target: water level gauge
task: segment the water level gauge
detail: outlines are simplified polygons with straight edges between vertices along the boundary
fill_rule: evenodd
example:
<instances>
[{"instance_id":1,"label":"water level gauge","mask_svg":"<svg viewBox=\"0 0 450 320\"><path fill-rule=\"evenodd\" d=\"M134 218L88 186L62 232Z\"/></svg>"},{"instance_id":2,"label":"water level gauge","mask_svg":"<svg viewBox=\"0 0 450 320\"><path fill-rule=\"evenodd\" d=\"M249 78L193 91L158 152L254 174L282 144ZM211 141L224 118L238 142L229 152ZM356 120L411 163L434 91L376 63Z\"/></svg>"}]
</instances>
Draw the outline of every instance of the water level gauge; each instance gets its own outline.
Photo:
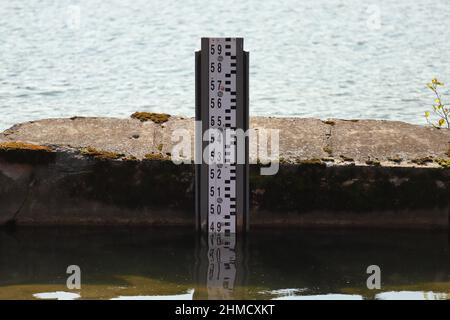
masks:
<instances>
[{"instance_id":1,"label":"water level gauge","mask_svg":"<svg viewBox=\"0 0 450 320\"><path fill-rule=\"evenodd\" d=\"M248 139L245 134L248 130L249 120L248 70L249 66L249 54L243 50L243 38L201 38L201 51L196 52L196 120L201 122L201 128L196 133L197 145L202 147L196 149L196 193L197 229L211 233L235 233L240 230L244 231L248 229Z\"/></svg>"}]
</instances>

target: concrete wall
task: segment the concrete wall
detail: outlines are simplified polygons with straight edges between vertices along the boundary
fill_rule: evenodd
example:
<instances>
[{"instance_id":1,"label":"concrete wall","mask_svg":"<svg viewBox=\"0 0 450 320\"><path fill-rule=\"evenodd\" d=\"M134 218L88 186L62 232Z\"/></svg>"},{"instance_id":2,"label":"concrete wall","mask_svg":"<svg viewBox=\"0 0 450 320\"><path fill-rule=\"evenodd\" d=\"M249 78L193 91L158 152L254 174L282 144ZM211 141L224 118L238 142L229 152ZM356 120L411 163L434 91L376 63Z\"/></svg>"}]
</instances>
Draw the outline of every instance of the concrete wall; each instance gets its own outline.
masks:
<instances>
[{"instance_id":1,"label":"concrete wall","mask_svg":"<svg viewBox=\"0 0 450 320\"><path fill-rule=\"evenodd\" d=\"M259 165L251 165L250 191L251 209L251 227L292 226L350 227L449 228L450 169L438 165L433 159L444 158L450 135L416 126L401 124L420 138L401 136L396 144L389 140L383 145L379 139L370 141L364 129L359 135L356 126L345 132L354 138L343 139L344 134L326 136L328 130L342 131L337 120L332 124L309 119L310 130L305 125L287 127L291 133L282 138L280 171L275 176L260 176ZM194 164L175 165L167 157L142 159L132 157L132 153L115 156L89 153L84 151L87 145L74 145L90 139L79 137L81 130L86 135L98 134L83 129L67 130L71 120L67 119L52 128L52 135L34 123L18 126L0 136L0 224L39 225L177 225L194 226ZM137 146L142 154L159 149L155 140L168 141L166 129L174 125L169 122L165 128L152 125L148 141ZM1 144L22 141L49 146L50 150L34 150L21 147L1 149ZM96 139L105 152L120 152L124 145L118 143L115 149L101 141L110 138L104 133ZM259 118L252 123L263 122L265 127L280 127L283 119L268 120ZM323 140L318 131L312 144L306 144L307 133L314 130L324 130ZM392 122L385 122L384 130L394 137ZM431 161L413 162L426 154L431 154ZM138 120L122 120L128 125L143 126ZM387 160L394 154L402 154L402 160ZM381 132L382 122L374 122L374 128ZM46 135L59 139L65 139L65 143L50 140ZM145 136L145 132L134 133L128 129L127 134ZM430 132L433 136L418 135L417 131ZM355 125L355 122L342 122L342 126ZM367 162L363 159L379 159L380 162ZM327 157L318 158L320 149ZM436 133L444 142L436 142ZM107 130L122 131L115 126ZM408 138L410 146L404 146ZM136 139L127 137L132 143ZM327 144L331 150L323 149ZM102 130L106 130L106 121ZM69 143L72 136L73 144Z\"/></svg>"}]
</instances>

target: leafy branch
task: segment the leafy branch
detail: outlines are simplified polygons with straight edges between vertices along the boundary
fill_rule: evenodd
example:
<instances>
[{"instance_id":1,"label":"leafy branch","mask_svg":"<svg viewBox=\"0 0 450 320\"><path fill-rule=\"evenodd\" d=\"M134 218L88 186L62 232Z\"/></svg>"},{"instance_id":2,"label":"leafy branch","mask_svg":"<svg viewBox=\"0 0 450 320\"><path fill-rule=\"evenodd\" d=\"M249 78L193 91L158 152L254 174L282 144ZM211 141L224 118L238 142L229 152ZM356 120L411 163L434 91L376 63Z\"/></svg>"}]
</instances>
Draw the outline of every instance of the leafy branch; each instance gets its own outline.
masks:
<instances>
[{"instance_id":1,"label":"leafy branch","mask_svg":"<svg viewBox=\"0 0 450 320\"><path fill-rule=\"evenodd\" d=\"M430 119L431 113L428 111L425 112L425 117L428 123L434 127L439 129L446 126L448 128L450 128L450 112L449 108L445 106L442 102L441 96L438 91L438 86L444 86L444 83L440 82L438 79L434 78L431 82L426 85L431 90L432 90L435 96L435 100L433 106L432 105L434 115L439 119L435 123Z\"/></svg>"}]
</instances>

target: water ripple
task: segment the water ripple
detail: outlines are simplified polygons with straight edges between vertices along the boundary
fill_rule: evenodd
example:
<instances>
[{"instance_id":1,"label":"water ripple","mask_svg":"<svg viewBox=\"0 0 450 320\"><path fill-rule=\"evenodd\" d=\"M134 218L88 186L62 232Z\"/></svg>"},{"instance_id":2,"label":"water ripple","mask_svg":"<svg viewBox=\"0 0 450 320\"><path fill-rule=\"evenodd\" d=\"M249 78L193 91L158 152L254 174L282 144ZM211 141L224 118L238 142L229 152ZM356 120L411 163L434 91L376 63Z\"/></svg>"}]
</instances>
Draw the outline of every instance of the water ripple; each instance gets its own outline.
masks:
<instances>
[{"instance_id":1,"label":"water ripple","mask_svg":"<svg viewBox=\"0 0 450 320\"><path fill-rule=\"evenodd\" d=\"M44 0L10 4L4 1L0 5L0 33L2 37L0 75L0 131L18 122L41 118L80 115L98 115L121 116L139 110L157 110L190 116L194 115L194 51L199 49L201 36L245 36L245 46L251 55L251 115L300 116L391 119L424 124L423 113L434 100L424 85L435 75L445 82L450 82L450 9L447 0L392 1L382 0L376 2L380 11L380 29L368 28L369 4L354 0L279 1L231 0L223 12L225 19L211 13L217 10L216 4L209 1L186 0L182 1L112 0L107 2L98 0L58 1ZM447 86L443 98L450 101L450 92ZM435 32L428 32L431 24ZM435 24L437 11L440 19Z\"/></svg>"}]
</instances>

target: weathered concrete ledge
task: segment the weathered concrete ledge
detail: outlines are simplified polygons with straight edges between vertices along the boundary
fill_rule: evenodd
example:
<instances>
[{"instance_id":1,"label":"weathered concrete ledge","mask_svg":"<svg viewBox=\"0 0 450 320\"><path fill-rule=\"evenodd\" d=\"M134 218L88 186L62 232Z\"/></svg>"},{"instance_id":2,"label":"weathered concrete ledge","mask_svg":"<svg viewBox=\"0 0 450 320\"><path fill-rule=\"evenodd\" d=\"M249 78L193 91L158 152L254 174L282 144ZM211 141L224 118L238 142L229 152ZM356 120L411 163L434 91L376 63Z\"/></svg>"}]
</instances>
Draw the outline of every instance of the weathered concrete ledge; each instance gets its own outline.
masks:
<instances>
[{"instance_id":1,"label":"weathered concrete ledge","mask_svg":"<svg viewBox=\"0 0 450 320\"><path fill-rule=\"evenodd\" d=\"M194 136L194 119L156 114L147 118L139 114L130 119L73 117L69 119L48 119L19 124L0 134L0 224L39 225L114 225L119 224L142 225L194 225L194 165L175 165L170 160L172 146L171 135L174 129L184 128ZM250 127L280 129L280 170L276 176L259 176L259 165L251 165L251 226L355 226L449 228L450 194L450 130L441 130L398 122L369 120L327 120L296 118L273 118L253 117Z\"/></svg>"}]
</instances>

